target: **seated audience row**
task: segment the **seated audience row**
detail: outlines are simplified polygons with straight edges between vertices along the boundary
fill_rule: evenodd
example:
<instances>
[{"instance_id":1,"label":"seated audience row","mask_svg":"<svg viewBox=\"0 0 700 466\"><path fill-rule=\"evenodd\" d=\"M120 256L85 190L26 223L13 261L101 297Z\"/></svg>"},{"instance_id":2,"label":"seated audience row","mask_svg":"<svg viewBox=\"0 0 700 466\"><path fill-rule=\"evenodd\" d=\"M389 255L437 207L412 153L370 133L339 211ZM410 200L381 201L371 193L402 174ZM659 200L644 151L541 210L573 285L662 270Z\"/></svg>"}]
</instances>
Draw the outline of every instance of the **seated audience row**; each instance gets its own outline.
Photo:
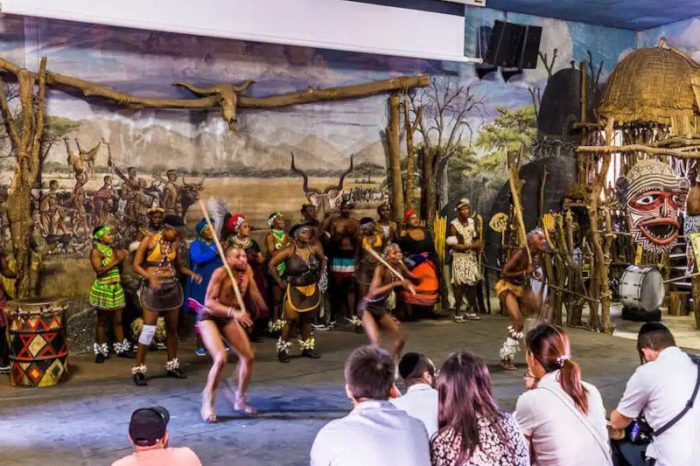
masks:
<instances>
[{"instance_id":1,"label":"seated audience row","mask_svg":"<svg viewBox=\"0 0 700 466\"><path fill-rule=\"evenodd\" d=\"M394 383L394 365L391 355L382 349L365 345L353 351L345 365L346 394L355 407L346 417L332 421L320 430L311 449L311 466L526 466L531 464L541 466L700 466L700 404L695 403L700 387L700 361L684 353L677 347L670 331L658 321L641 326L637 346L642 364L629 381L622 399L611 415L611 431L638 431L644 423L651 444L627 439L615 440L611 449L602 398L596 387L581 380L581 368L571 357L569 338L560 327L543 323L529 331L526 338L528 369L524 377L526 391L518 399L515 412L511 415L499 408L493 395L489 372L482 360L468 352L457 352L449 356L438 372L430 359L420 353L406 353L397 367L408 388L402 397ZM136 452L113 464L118 466L155 464L200 465L197 456L188 448L168 448L168 412L161 406L134 411L128 431Z\"/></svg>"},{"instance_id":2,"label":"seated audience row","mask_svg":"<svg viewBox=\"0 0 700 466\"><path fill-rule=\"evenodd\" d=\"M458 352L449 356L438 372L430 359L419 353L406 353L397 367L408 388L402 397L394 383L394 367L389 354L380 348L360 347L350 355L345 368L346 391L355 408L347 417L332 421L320 430L311 449L311 466L374 466L397 464L404 466L593 466L629 465L684 466L700 465L700 404L694 403L700 384L700 367L676 346L670 331L662 323L643 324L638 339L638 347L642 363L628 383L622 399L611 417L611 429L624 429L643 413L656 433L649 448L635 447L632 454L622 446L628 440L614 441L611 449L603 400L597 388L581 379L581 368L571 357L569 338L560 327L542 323L528 332L526 339L528 369L524 378L526 391L518 399L515 412L511 415L498 407L492 392L489 371L482 360L468 352Z\"/></svg>"}]
</instances>

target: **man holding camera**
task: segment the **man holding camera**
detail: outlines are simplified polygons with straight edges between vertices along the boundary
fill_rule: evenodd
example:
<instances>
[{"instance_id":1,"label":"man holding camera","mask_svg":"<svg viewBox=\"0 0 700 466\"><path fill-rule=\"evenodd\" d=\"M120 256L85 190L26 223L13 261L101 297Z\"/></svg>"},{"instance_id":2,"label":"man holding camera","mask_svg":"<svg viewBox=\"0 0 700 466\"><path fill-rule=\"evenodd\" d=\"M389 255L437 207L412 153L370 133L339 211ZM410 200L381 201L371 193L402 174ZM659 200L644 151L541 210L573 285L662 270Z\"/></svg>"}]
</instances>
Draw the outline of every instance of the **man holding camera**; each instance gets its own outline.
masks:
<instances>
[{"instance_id":1,"label":"man holding camera","mask_svg":"<svg viewBox=\"0 0 700 466\"><path fill-rule=\"evenodd\" d=\"M610 424L613 429L623 430L634 421L638 424L637 431L647 431L652 439L645 452L646 465L665 466L691 466L700 464L700 402L698 402L698 389L700 385L700 365L677 347L673 336L667 327L659 322L647 322L641 326L638 336L637 347L642 364L638 367L628 382L622 399L611 415ZM642 413L645 421L639 419Z\"/></svg>"}]
</instances>

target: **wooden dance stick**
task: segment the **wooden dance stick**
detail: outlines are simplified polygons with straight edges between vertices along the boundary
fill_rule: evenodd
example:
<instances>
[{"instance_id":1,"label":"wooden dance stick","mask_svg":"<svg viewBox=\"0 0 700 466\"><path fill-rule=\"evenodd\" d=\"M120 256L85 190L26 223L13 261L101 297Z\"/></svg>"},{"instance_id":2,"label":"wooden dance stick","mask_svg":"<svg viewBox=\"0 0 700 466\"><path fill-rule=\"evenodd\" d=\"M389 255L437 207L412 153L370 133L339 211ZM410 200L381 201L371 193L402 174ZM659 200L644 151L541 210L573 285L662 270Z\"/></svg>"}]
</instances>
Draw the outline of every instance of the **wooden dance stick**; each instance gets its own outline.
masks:
<instances>
[{"instance_id":1,"label":"wooden dance stick","mask_svg":"<svg viewBox=\"0 0 700 466\"><path fill-rule=\"evenodd\" d=\"M403 281L407 280L393 267L383 258L375 251L369 247L364 248L379 261L384 265L398 278ZM416 291L412 284L410 284L409 289L414 296Z\"/></svg>"},{"instance_id":2,"label":"wooden dance stick","mask_svg":"<svg viewBox=\"0 0 700 466\"><path fill-rule=\"evenodd\" d=\"M682 280L685 279L694 277L700 275L700 272L698 272L691 274L682 276L667 280L665 280L661 283L669 283Z\"/></svg>"},{"instance_id":3,"label":"wooden dance stick","mask_svg":"<svg viewBox=\"0 0 700 466\"><path fill-rule=\"evenodd\" d=\"M198 202L200 209L210 229L212 230L213 238L224 267L232 283L233 288L240 307L243 312L247 312L238 284L226 260L225 254L213 224L209 216L203 201L200 199Z\"/></svg>"}]
</instances>

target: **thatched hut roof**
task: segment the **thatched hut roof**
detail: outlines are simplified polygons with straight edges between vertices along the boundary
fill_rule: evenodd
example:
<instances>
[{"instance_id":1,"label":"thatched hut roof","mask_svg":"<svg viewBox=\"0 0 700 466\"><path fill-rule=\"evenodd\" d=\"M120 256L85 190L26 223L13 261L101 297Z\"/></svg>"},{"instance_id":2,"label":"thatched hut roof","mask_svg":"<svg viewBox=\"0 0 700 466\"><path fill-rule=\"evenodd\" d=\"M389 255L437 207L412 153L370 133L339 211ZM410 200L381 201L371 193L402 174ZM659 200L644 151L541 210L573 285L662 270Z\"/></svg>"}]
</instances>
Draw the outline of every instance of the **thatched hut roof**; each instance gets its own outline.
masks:
<instances>
[{"instance_id":1,"label":"thatched hut roof","mask_svg":"<svg viewBox=\"0 0 700 466\"><path fill-rule=\"evenodd\" d=\"M673 48L654 47L636 50L620 61L610 76L597 111L598 116L602 118L614 118L617 123L644 122L653 122L671 127L673 133L685 133L694 128L696 119L700 114L696 93L700 88L694 89L693 83L700 84L700 65L683 53Z\"/></svg>"}]
</instances>

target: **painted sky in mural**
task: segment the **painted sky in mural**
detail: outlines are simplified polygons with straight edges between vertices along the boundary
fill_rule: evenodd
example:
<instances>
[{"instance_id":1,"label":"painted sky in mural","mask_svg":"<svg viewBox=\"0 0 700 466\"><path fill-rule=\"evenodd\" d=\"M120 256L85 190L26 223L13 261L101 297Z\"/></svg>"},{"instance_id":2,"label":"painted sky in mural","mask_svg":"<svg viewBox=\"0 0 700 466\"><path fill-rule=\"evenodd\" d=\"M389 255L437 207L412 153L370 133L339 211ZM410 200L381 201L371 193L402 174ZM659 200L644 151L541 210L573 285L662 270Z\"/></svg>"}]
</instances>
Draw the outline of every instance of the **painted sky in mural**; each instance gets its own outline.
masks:
<instances>
[{"instance_id":1,"label":"painted sky in mural","mask_svg":"<svg viewBox=\"0 0 700 466\"><path fill-rule=\"evenodd\" d=\"M652 47L657 45L659 39L663 36L667 38L670 45L677 47L689 53L694 60L700 63L700 19L696 17L647 30L639 32L639 47Z\"/></svg>"},{"instance_id":2,"label":"painted sky in mural","mask_svg":"<svg viewBox=\"0 0 700 466\"><path fill-rule=\"evenodd\" d=\"M134 30L31 18L21 19L4 17L0 24L5 40L0 47L5 56L30 68L37 68L40 56L48 56L49 69L143 95L189 97L188 92L169 85L177 79L205 85L223 81L255 80L249 95L260 96L296 91L310 86L325 87L348 85L410 74L426 74L445 77L473 87L485 105L469 118L474 131L495 117L497 107L515 108L531 104L528 87L544 87L547 75L542 65L505 84L497 72L479 82L472 65L321 50ZM198 163L281 168L288 163L275 160L292 148L305 149L309 163L317 156L319 168L342 169L345 165L343 157L360 152L360 159L383 164L384 157L379 135L386 125L386 95L348 101L288 107L282 110L241 111L241 134L229 134L215 112L126 111L83 100L61 92L51 92L49 113L82 121L80 133L86 141L104 138L113 141L114 156L130 164L143 165L157 158L156 152L171 151L165 165L186 169L193 166L191 154L198 153ZM591 50L595 60L604 60L604 76L609 72L620 56L634 47L636 38L632 32L517 14L509 14L487 9L475 9L467 16L466 39L467 53L473 55L477 29L498 19L544 27L541 50L551 55L553 47L558 47L557 69L586 57L586 50ZM54 147L51 160L64 160L65 148Z\"/></svg>"},{"instance_id":3,"label":"painted sky in mural","mask_svg":"<svg viewBox=\"0 0 700 466\"><path fill-rule=\"evenodd\" d=\"M239 132L230 132L217 111L144 110L135 112L53 89L49 94L48 114L75 122L75 127L65 134L73 151L77 148L76 137L84 148L94 147L101 139L108 141L114 163L123 170L132 165L152 188L163 190L164 183L156 187L167 169L176 169L179 176L211 175L204 185L205 196L224 196L234 210L248 213L260 225L271 211L297 212L304 199L300 178L289 173L289 151L295 151L298 167L315 172L312 184L323 186L337 182L337 174L347 168L352 153L356 164L366 162L383 167L386 157L381 135L387 124L387 95L274 109L239 111ZM259 97L303 90L310 86L322 88L359 84L404 75L428 74L443 83L471 86L471 92L483 103L468 116L471 132L463 138L466 146L477 139L481 130L494 123L504 107L513 112L532 107L530 88L544 88L548 76L542 64L505 83L498 72L478 80L474 65L236 41L39 19L2 16L0 20L0 55L35 71L42 56L47 56L49 70L82 78L134 94L161 97L193 97L185 90L170 85L176 80L188 81L204 86L222 82L256 81L247 94ZM543 18L478 9L467 15L465 34L468 55L475 55L476 31L498 19L544 27L541 50L551 55L555 46L559 49L555 70L569 66L569 60L583 60L590 49L595 61L603 60L605 77L620 57L635 46L635 33ZM52 146L44 168L42 196L46 196L49 180L56 180L66 202L64 212L47 219L44 233L62 234L61 222L72 225L66 233L79 234L74 224L82 214L70 204L78 185L66 162L67 148L59 138ZM94 165L99 169L84 187L90 203L103 182L108 151L101 147ZM376 173L374 180L363 185L355 173L350 187L378 189L384 176ZM471 148L476 157L492 156L495 150L480 144ZM274 190L264 181L250 177L278 176ZM99 220L90 204L85 208L91 224ZM142 214L153 199L146 194L138 210ZM459 167L454 185L460 185L467 179ZM117 195L113 204L115 211L123 200ZM502 172L502 162L496 161L494 171ZM534 135L534 120L529 119L530 131ZM505 128L515 135L521 128ZM188 221L196 220L194 211Z\"/></svg>"}]
</instances>

